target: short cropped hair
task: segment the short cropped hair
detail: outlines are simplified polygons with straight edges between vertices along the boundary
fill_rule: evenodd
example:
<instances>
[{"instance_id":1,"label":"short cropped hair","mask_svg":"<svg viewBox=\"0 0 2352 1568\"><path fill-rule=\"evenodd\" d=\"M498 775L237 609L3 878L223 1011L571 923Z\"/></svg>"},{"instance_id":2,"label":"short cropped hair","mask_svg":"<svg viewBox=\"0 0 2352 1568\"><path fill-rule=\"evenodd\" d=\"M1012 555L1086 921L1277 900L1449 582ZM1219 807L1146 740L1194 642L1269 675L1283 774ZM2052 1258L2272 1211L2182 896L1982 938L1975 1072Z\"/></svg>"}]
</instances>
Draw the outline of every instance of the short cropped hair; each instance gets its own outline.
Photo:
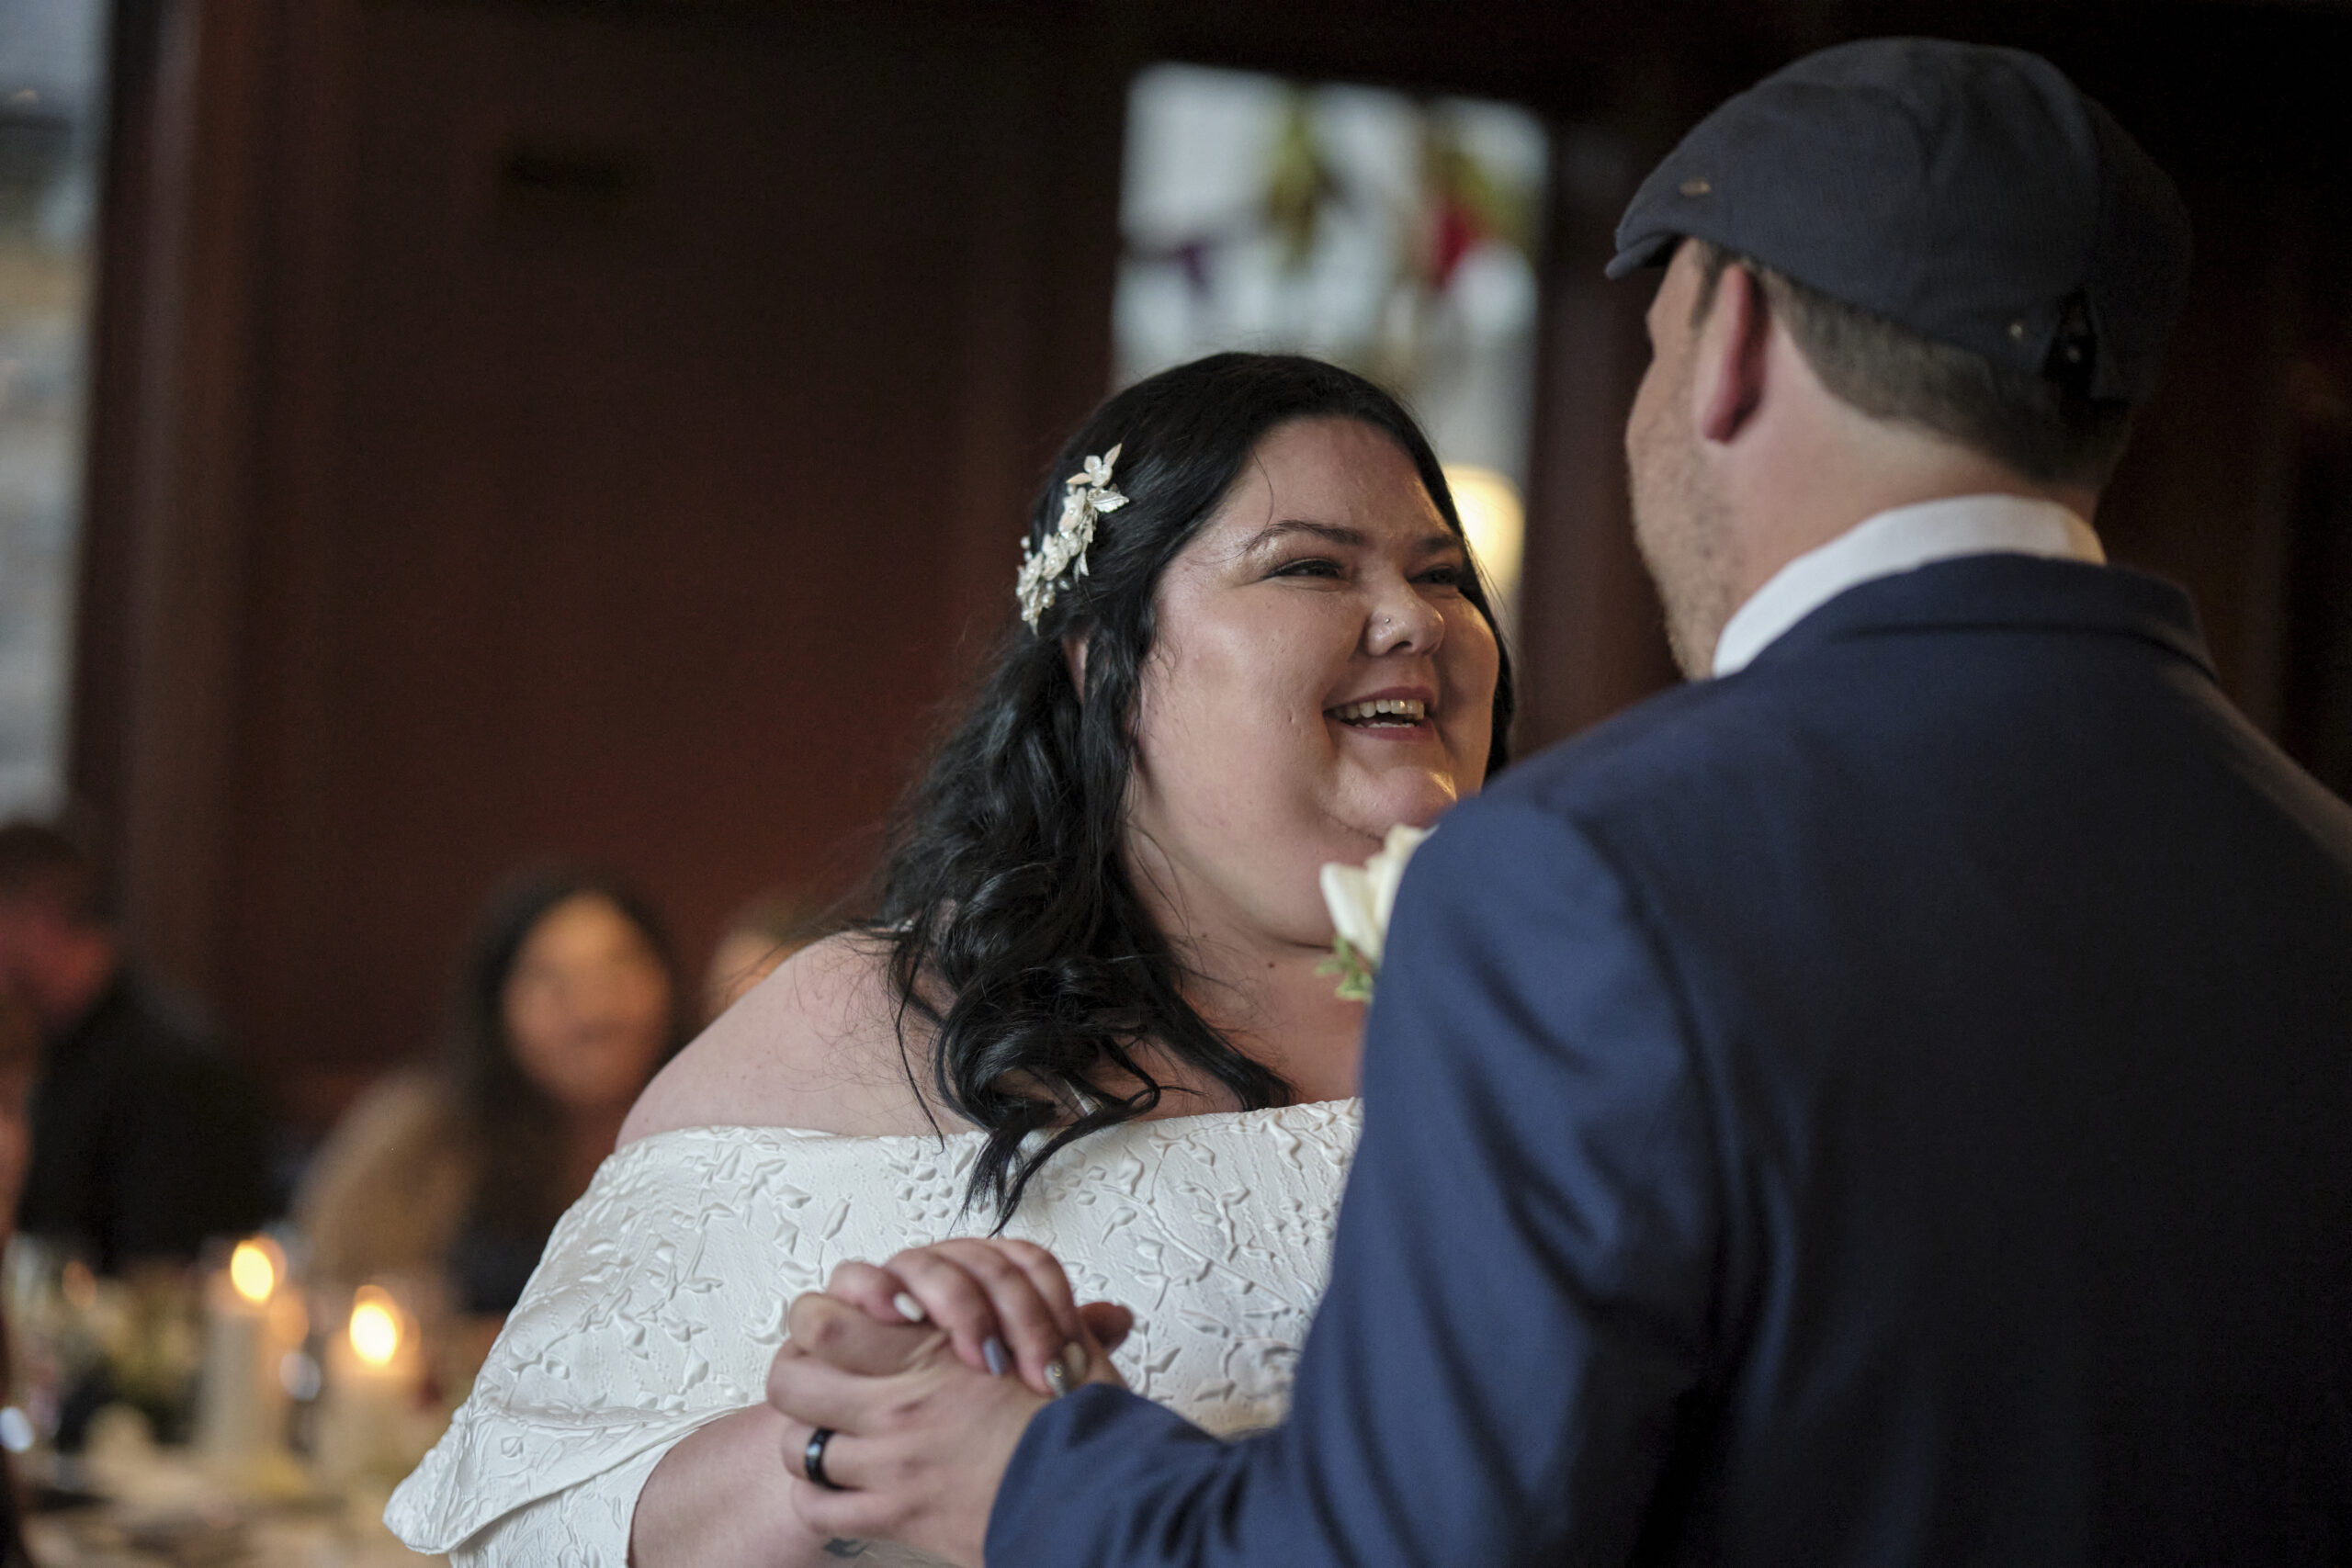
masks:
<instances>
[{"instance_id":1,"label":"short cropped hair","mask_svg":"<svg viewBox=\"0 0 2352 1568\"><path fill-rule=\"evenodd\" d=\"M1922 427L1995 458L2034 483L2104 487L2127 445L2132 426L2130 403L2089 397L2087 356L2065 357L2066 334L2041 375L2029 375L1996 365L1978 354L1919 335L1886 319L1827 296L1726 248L1697 240L1702 270L1693 324L1709 314L1724 271L1736 265L1755 274L1773 310L1784 321L1813 370L1834 396L1871 417Z\"/></svg>"},{"instance_id":2,"label":"short cropped hair","mask_svg":"<svg viewBox=\"0 0 2352 1568\"><path fill-rule=\"evenodd\" d=\"M83 836L63 826L20 818L0 827L0 899L36 903L86 927L110 924L112 911L98 858Z\"/></svg>"}]
</instances>

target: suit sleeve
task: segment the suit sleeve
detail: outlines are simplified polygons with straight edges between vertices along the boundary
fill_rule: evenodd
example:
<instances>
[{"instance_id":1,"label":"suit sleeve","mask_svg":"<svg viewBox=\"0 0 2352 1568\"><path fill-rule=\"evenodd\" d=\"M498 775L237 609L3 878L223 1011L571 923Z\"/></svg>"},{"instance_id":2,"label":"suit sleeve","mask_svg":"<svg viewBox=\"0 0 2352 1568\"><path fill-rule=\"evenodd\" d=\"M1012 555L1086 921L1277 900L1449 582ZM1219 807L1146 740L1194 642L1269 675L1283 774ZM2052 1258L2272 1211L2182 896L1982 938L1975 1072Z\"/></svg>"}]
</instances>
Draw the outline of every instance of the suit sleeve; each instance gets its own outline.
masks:
<instances>
[{"instance_id":1,"label":"suit sleeve","mask_svg":"<svg viewBox=\"0 0 2352 1568\"><path fill-rule=\"evenodd\" d=\"M1460 807L1416 856L1402 890L1366 1034L1364 1134L1341 1210L1330 1287L1302 1353L1290 1419L1278 1429L1235 1444L1216 1441L1152 1404L1115 1390L1084 1388L1038 1415L1016 1451L989 1523L988 1561L1027 1568L1248 1564L1381 1568L1623 1562L1633 1551L1682 1398L1706 1371L1721 1211L1716 1141L1691 1063L1681 1003L1643 914L1603 857L1562 819L1532 806L1487 799Z\"/></svg>"}]
</instances>

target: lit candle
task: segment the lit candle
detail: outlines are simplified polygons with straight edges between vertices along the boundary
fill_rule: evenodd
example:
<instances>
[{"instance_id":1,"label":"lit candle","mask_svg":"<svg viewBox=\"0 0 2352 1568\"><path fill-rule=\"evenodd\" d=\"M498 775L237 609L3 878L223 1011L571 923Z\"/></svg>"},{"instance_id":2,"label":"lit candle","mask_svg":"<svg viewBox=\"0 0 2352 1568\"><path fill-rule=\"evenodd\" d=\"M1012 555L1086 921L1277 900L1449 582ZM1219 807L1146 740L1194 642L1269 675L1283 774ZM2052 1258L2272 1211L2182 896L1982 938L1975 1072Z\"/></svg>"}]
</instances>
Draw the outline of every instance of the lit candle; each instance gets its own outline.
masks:
<instances>
[{"instance_id":1,"label":"lit candle","mask_svg":"<svg viewBox=\"0 0 2352 1568\"><path fill-rule=\"evenodd\" d=\"M197 1429L198 1451L214 1466L245 1470L283 1450L288 1404L281 1377L281 1361L299 1343L304 1328L300 1297L288 1288L284 1252L266 1236L238 1242L226 1267L207 1281L205 1340Z\"/></svg>"},{"instance_id":2,"label":"lit candle","mask_svg":"<svg viewBox=\"0 0 2352 1568\"><path fill-rule=\"evenodd\" d=\"M416 1440L424 1364L413 1321L390 1292L377 1286L364 1286L356 1293L345 1333L328 1343L317 1452L321 1469L331 1481L340 1483L372 1477L396 1479L423 1453Z\"/></svg>"}]
</instances>

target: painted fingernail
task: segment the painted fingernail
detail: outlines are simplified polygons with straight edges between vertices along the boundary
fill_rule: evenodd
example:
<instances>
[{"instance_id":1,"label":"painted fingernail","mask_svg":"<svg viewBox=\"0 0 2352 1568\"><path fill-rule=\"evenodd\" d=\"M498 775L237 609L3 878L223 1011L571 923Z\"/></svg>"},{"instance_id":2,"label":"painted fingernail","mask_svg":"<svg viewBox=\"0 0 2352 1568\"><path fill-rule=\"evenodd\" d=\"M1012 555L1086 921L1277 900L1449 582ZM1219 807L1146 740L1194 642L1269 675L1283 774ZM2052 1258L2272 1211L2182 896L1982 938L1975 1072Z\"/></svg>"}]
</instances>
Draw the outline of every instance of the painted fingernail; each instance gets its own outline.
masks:
<instances>
[{"instance_id":1,"label":"painted fingernail","mask_svg":"<svg viewBox=\"0 0 2352 1568\"><path fill-rule=\"evenodd\" d=\"M1057 1357L1047 1361L1044 1369L1044 1374L1050 1392L1057 1399L1066 1394L1072 1384L1062 1359Z\"/></svg>"},{"instance_id":2,"label":"painted fingernail","mask_svg":"<svg viewBox=\"0 0 2352 1568\"><path fill-rule=\"evenodd\" d=\"M1066 1347L1061 1357L1067 1371L1067 1377L1072 1385L1084 1381L1089 1370L1089 1357L1082 1344L1073 1341Z\"/></svg>"},{"instance_id":3,"label":"painted fingernail","mask_svg":"<svg viewBox=\"0 0 2352 1568\"><path fill-rule=\"evenodd\" d=\"M925 1321L927 1314L919 1302L909 1293L902 1292L893 1297L892 1305L908 1322L916 1323Z\"/></svg>"},{"instance_id":4,"label":"painted fingernail","mask_svg":"<svg viewBox=\"0 0 2352 1568\"><path fill-rule=\"evenodd\" d=\"M984 1361L992 1376L1003 1377L1010 1369L1011 1361L1006 1348L999 1338L991 1337L984 1342L982 1348Z\"/></svg>"}]
</instances>

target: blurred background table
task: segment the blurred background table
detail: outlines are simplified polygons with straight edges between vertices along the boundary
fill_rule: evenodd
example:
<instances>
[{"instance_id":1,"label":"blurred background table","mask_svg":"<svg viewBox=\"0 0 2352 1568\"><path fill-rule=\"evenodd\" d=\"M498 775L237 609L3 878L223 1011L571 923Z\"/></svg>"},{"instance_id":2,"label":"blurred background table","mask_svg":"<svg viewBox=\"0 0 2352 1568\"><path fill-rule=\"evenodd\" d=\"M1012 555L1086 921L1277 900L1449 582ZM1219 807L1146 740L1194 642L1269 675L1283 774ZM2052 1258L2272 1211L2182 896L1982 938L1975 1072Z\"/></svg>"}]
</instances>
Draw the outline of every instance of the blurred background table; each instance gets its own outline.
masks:
<instances>
[{"instance_id":1,"label":"blurred background table","mask_svg":"<svg viewBox=\"0 0 2352 1568\"><path fill-rule=\"evenodd\" d=\"M214 1251L196 1269L155 1268L111 1280L32 1238L16 1237L5 1257L13 1402L0 1409L0 1438L20 1486L28 1547L41 1568L105 1564L241 1565L244 1568L368 1568L435 1561L406 1551L381 1523L388 1496L447 1425L497 1325L437 1311L428 1288L371 1284L348 1292L304 1288L277 1239L262 1235Z\"/></svg>"},{"instance_id":2,"label":"blurred background table","mask_svg":"<svg viewBox=\"0 0 2352 1568\"><path fill-rule=\"evenodd\" d=\"M187 1450L155 1447L136 1434L96 1446L87 1460L28 1465L33 1511L27 1522L28 1541L42 1568L409 1568L447 1560L411 1553L380 1523L384 1493L356 1492L336 1496L303 1487L296 1472L266 1487L233 1484L202 1466Z\"/></svg>"}]
</instances>

